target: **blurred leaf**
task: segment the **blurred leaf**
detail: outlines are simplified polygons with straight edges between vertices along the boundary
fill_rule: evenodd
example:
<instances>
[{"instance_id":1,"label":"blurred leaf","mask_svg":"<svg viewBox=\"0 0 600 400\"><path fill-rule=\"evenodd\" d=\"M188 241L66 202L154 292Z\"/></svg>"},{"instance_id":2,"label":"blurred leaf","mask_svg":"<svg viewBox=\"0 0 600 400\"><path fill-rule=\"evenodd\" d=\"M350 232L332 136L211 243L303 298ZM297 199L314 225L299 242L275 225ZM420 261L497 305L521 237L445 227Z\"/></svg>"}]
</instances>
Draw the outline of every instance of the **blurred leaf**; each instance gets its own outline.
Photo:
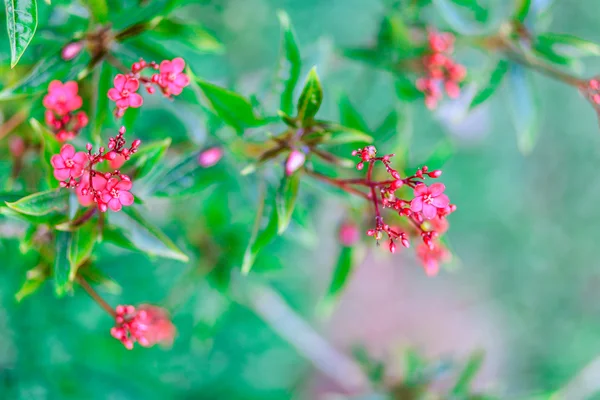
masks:
<instances>
[{"instance_id":1,"label":"blurred leaf","mask_svg":"<svg viewBox=\"0 0 600 400\"><path fill-rule=\"evenodd\" d=\"M62 212L66 213L68 209L69 190L54 189L48 191L36 193L25 197L15 202L6 202L6 205L11 209L21 214L33 216L44 216L56 212Z\"/></svg>"},{"instance_id":2,"label":"blurred leaf","mask_svg":"<svg viewBox=\"0 0 600 400\"><path fill-rule=\"evenodd\" d=\"M36 0L4 0L6 10L8 37L9 37L11 53L11 68L14 68L33 38L37 28L37 5Z\"/></svg>"},{"instance_id":3,"label":"blurred leaf","mask_svg":"<svg viewBox=\"0 0 600 400\"><path fill-rule=\"evenodd\" d=\"M91 14L95 21L102 24L106 23L108 20L108 12L109 12L106 0L88 0L87 4L91 12Z\"/></svg>"},{"instance_id":4,"label":"blurred leaf","mask_svg":"<svg viewBox=\"0 0 600 400\"><path fill-rule=\"evenodd\" d=\"M469 35L482 34L483 32L481 28L474 23L475 22L465 15L465 11L463 10L451 0L433 0L434 5L436 6L441 16L454 31L463 35Z\"/></svg>"},{"instance_id":5,"label":"blurred leaf","mask_svg":"<svg viewBox=\"0 0 600 400\"><path fill-rule=\"evenodd\" d=\"M353 60L364 62L372 66L378 67L382 67L382 59L381 54L378 49L370 48L348 48L343 50L344 56Z\"/></svg>"},{"instance_id":6,"label":"blurred leaf","mask_svg":"<svg viewBox=\"0 0 600 400\"><path fill-rule=\"evenodd\" d=\"M12 86L4 89L0 93L0 101L7 100L12 100L16 98L35 94L46 91L51 80L59 80L63 82L75 79L82 79L92 70L87 67L90 60L90 56L86 51L82 51L77 57L67 62L62 59L60 49L58 52L47 58L40 60L27 75L18 82Z\"/></svg>"},{"instance_id":7,"label":"blurred leaf","mask_svg":"<svg viewBox=\"0 0 600 400\"><path fill-rule=\"evenodd\" d=\"M277 236L278 228L278 216L277 207L273 205L267 224L264 229L260 230L260 223L263 218L265 199L263 198L259 207L256 217L255 225L248 245L245 252L243 259L241 270L244 275L249 273L259 252L272 241Z\"/></svg>"},{"instance_id":8,"label":"blurred leaf","mask_svg":"<svg viewBox=\"0 0 600 400\"><path fill-rule=\"evenodd\" d=\"M440 143L436 145L432 153L422 165L425 165L431 170L441 169L448 160L454 155L456 150L454 145L452 141L448 139L443 139Z\"/></svg>"},{"instance_id":9,"label":"blurred leaf","mask_svg":"<svg viewBox=\"0 0 600 400\"><path fill-rule=\"evenodd\" d=\"M342 247L339 253L336 264L329 287L326 293L323 304L325 308L329 308L334 301L336 300L348 283L354 266L354 251L352 247Z\"/></svg>"},{"instance_id":10,"label":"blurred leaf","mask_svg":"<svg viewBox=\"0 0 600 400\"><path fill-rule=\"evenodd\" d=\"M546 33L537 36L536 50L547 49L560 56L568 58L579 58L591 56L600 56L600 45L590 41L566 34Z\"/></svg>"},{"instance_id":11,"label":"blurred leaf","mask_svg":"<svg viewBox=\"0 0 600 400\"><path fill-rule=\"evenodd\" d=\"M369 134L355 129L330 122L319 121L318 123L326 132L315 132L304 136L307 141L318 139L322 141L324 145L336 145L348 143L373 143L373 137Z\"/></svg>"},{"instance_id":12,"label":"blurred leaf","mask_svg":"<svg viewBox=\"0 0 600 400\"><path fill-rule=\"evenodd\" d=\"M24 298L36 292L47 279L48 275L47 266L41 264L27 271L26 277L25 281L19 290L15 295L15 300L20 303Z\"/></svg>"},{"instance_id":13,"label":"blurred leaf","mask_svg":"<svg viewBox=\"0 0 600 400\"><path fill-rule=\"evenodd\" d=\"M42 159L44 160L45 176L48 187L53 188L59 188L60 183L53 175L53 168L50 162L52 156L59 153L61 148L61 145L54 134L45 127L40 124L41 123L32 117L29 121L34 131L38 136L41 143Z\"/></svg>"},{"instance_id":14,"label":"blurred leaf","mask_svg":"<svg viewBox=\"0 0 600 400\"><path fill-rule=\"evenodd\" d=\"M75 231L72 231L68 246L68 254L67 254L70 267L68 276L69 282L73 282L77 274L78 268L91 256L93 249L98 237L97 226L94 222L88 222Z\"/></svg>"},{"instance_id":15,"label":"blurred leaf","mask_svg":"<svg viewBox=\"0 0 600 400\"><path fill-rule=\"evenodd\" d=\"M212 84L196 77L196 82L204 95L210 104L214 112L225 122L235 128L241 134L245 128L259 126L265 123L255 115L252 104L245 98L237 93Z\"/></svg>"},{"instance_id":16,"label":"blurred leaf","mask_svg":"<svg viewBox=\"0 0 600 400\"><path fill-rule=\"evenodd\" d=\"M139 179L149 174L158 167L171 143L171 138L167 138L161 141L153 142L147 145L143 144L135 154L130 158L130 162L134 165L135 171L135 178Z\"/></svg>"},{"instance_id":17,"label":"blurred leaf","mask_svg":"<svg viewBox=\"0 0 600 400\"><path fill-rule=\"evenodd\" d=\"M528 15L531 8L532 2L532 0L516 0L516 11L513 18L520 22L524 22Z\"/></svg>"},{"instance_id":18,"label":"blurred leaf","mask_svg":"<svg viewBox=\"0 0 600 400\"><path fill-rule=\"evenodd\" d=\"M278 225L277 233L280 235L286 230L290 222L297 198L301 174L299 171L289 176L284 176L276 196L276 205Z\"/></svg>"},{"instance_id":19,"label":"blurred leaf","mask_svg":"<svg viewBox=\"0 0 600 400\"><path fill-rule=\"evenodd\" d=\"M508 95L508 100L511 113L512 121L516 131L519 150L524 154L529 154L532 150L538 137L538 108L533 93L531 80L527 72L523 67L516 65L512 65L509 70L507 75Z\"/></svg>"},{"instance_id":20,"label":"blurred leaf","mask_svg":"<svg viewBox=\"0 0 600 400\"><path fill-rule=\"evenodd\" d=\"M121 286L102 271L98 268L92 264L86 265L78 271L78 274L88 282L96 285L101 288L105 291L112 294L120 294L122 290Z\"/></svg>"},{"instance_id":21,"label":"blurred leaf","mask_svg":"<svg viewBox=\"0 0 600 400\"><path fill-rule=\"evenodd\" d=\"M404 22L403 15L399 12L391 12L383 17L378 34L377 45L380 50L391 50L395 52L400 52L409 49L413 46L410 31Z\"/></svg>"},{"instance_id":22,"label":"blurred leaf","mask_svg":"<svg viewBox=\"0 0 600 400\"><path fill-rule=\"evenodd\" d=\"M184 262L188 262L189 258L161 231L144 218L136 209L134 205L129 207L124 207L121 212L115 213L111 216L111 220L116 227L120 228L121 234L140 252L160 257L173 259Z\"/></svg>"},{"instance_id":23,"label":"blurred leaf","mask_svg":"<svg viewBox=\"0 0 600 400\"><path fill-rule=\"evenodd\" d=\"M502 82L507 72L509 67L509 63L504 60L500 60L492 71L485 85L481 86L476 93L471 101L470 108L474 108L483 103L494 94Z\"/></svg>"},{"instance_id":24,"label":"blurred leaf","mask_svg":"<svg viewBox=\"0 0 600 400\"><path fill-rule=\"evenodd\" d=\"M281 96L280 109L287 114L291 114L293 111L294 90L300 77L301 67L301 57L294 32L290 22L289 16L283 11L279 11L278 15L282 30L281 49L281 54L279 64L279 78L283 82L284 88Z\"/></svg>"},{"instance_id":25,"label":"blurred leaf","mask_svg":"<svg viewBox=\"0 0 600 400\"><path fill-rule=\"evenodd\" d=\"M360 114L353 105L347 95L342 95L339 101L340 123L345 126L360 131L365 132L370 131L366 123Z\"/></svg>"},{"instance_id":26,"label":"blurred leaf","mask_svg":"<svg viewBox=\"0 0 600 400\"><path fill-rule=\"evenodd\" d=\"M423 98L424 94L417 88L414 82L409 79L404 75L396 74L395 84L396 94L400 100L409 101L414 101L412 100Z\"/></svg>"},{"instance_id":27,"label":"blurred leaf","mask_svg":"<svg viewBox=\"0 0 600 400\"><path fill-rule=\"evenodd\" d=\"M107 62L103 62L94 72L93 78L94 86L98 90L93 91L92 112L91 125L90 123L92 141L99 147L101 140L102 128L109 114L109 99L106 94L113 85L113 77L115 74L111 65ZM130 112L133 110L127 110Z\"/></svg>"},{"instance_id":28,"label":"blurred leaf","mask_svg":"<svg viewBox=\"0 0 600 400\"><path fill-rule=\"evenodd\" d=\"M316 67L313 67L310 72L305 83L305 85L298 101L297 107L298 115L298 119L302 121L312 120L320 108L323 98L323 90L316 71Z\"/></svg>"},{"instance_id":29,"label":"blurred leaf","mask_svg":"<svg viewBox=\"0 0 600 400\"><path fill-rule=\"evenodd\" d=\"M55 293L60 297L64 296L67 292L71 290L72 285L69 279L70 264L68 258L68 253L69 243L72 236L72 232L66 232L58 231L56 235L55 252L55 256L53 270L53 274L55 286Z\"/></svg>"},{"instance_id":30,"label":"blurred leaf","mask_svg":"<svg viewBox=\"0 0 600 400\"><path fill-rule=\"evenodd\" d=\"M450 393L457 396L462 395L468 395L470 392L470 386L472 381L475 377L477 373L480 369L483 362L484 356L483 352L478 351L473 353L470 357Z\"/></svg>"},{"instance_id":31,"label":"blurred leaf","mask_svg":"<svg viewBox=\"0 0 600 400\"><path fill-rule=\"evenodd\" d=\"M211 34L196 23L190 24L189 22L181 21L173 17L169 17L161 21L156 28L152 30L152 34L156 34L158 40L171 40L175 37L184 43L190 45L196 52L213 53L221 53L225 50L223 44Z\"/></svg>"}]
</instances>

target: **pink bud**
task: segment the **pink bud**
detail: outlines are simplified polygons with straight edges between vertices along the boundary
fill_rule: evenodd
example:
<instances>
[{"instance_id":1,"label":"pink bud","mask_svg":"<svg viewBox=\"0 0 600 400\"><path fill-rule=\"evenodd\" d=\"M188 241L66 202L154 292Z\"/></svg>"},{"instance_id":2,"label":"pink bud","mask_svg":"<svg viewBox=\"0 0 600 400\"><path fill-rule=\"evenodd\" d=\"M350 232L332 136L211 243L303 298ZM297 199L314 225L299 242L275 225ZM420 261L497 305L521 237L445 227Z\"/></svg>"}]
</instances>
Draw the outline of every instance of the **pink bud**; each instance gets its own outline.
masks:
<instances>
[{"instance_id":1,"label":"pink bud","mask_svg":"<svg viewBox=\"0 0 600 400\"><path fill-rule=\"evenodd\" d=\"M402 238L401 241L402 245L406 248L409 248L410 247L410 243L408 239L406 238Z\"/></svg>"},{"instance_id":2,"label":"pink bud","mask_svg":"<svg viewBox=\"0 0 600 400\"><path fill-rule=\"evenodd\" d=\"M125 126L121 126L120 130L119 128L119 132L121 135L125 134L126 130Z\"/></svg>"},{"instance_id":3,"label":"pink bud","mask_svg":"<svg viewBox=\"0 0 600 400\"><path fill-rule=\"evenodd\" d=\"M438 178L442 175L442 171L440 170L434 170L427 175L432 178Z\"/></svg>"},{"instance_id":4,"label":"pink bud","mask_svg":"<svg viewBox=\"0 0 600 400\"><path fill-rule=\"evenodd\" d=\"M304 153L300 151L296 150L292 150L286 162L285 166L285 170L287 175L291 175L303 166L305 162L306 157Z\"/></svg>"},{"instance_id":5,"label":"pink bud","mask_svg":"<svg viewBox=\"0 0 600 400\"><path fill-rule=\"evenodd\" d=\"M358 229L356 225L352 223L344 223L340 226L339 233L339 240L343 246L349 247L355 244L359 239L360 234Z\"/></svg>"},{"instance_id":6,"label":"pink bud","mask_svg":"<svg viewBox=\"0 0 600 400\"><path fill-rule=\"evenodd\" d=\"M223 150L218 147L214 147L206 150L202 152L198 155L198 162L202 167L206 168L210 167L214 165L222 158L223 154Z\"/></svg>"},{"instance_id":7,"label":"pink bud","mask_svg":"<svg viewBox=\"0 0 600 400\"><path fill-rule=\"evenodd\" d=\"M392 239L390 239L389 245L389 249L392 254L394 254L396 251L396 245Z\"/></svg>"},{"instance_id":8,"label":"pink bud","mask_svg":"<svg viewBox=\"0 0 600 400\"><path fill-rule=\"evenodd\" d=\"M359 170L362 170L364 168L364 164L363 162L359 162L356 167L358 171Z\"/></svg>"},{"instance_id":9,"label":"pink bud","mask_svg":"<svg viewBox=\"0 0 600 400\"><path fill-rule=\"evenodd\" d=\"M9 142L9 149L13 157L17 158L22 156L25 150L25 143L23 139L19 136L12 136Z\"/></svg>"},{"instance_id":10,"label":"pink bud","mask_svg":"<svg viewBox=\"0 0 600 400\"><path fill-rule=\"evenodd\" d=\"M91 151L93 147L91 143L87 143L86 146L87 151Z\"/></svg>"},{"instance_id":11,"label":"pink bud","mask_svg":"<svg viewBox=\"0 0 600 400\"><path fill-rule=\"evenodd\" d=\"M141 140L139 139L137 139L132 142L132 148L134 148L134 149L139 147L141 143Z\"/></svg>"},{"instance_id":12,"label":"pink bud","mask_svg":"<svg viewBox=\"0 0 600 400\"><path fill-rule=\"evenodd\" d=\"M86 113L82 111L77 114L77 119L79 127L81 128L86 127L89 122L89 120Z\"/></svg>"},{"instance_id":13,"label":"pink bud","mask_svg":"<svg viewBox=\"0 0 600 400\"><path fill-rule=\"evenodd\" d=\"M61 58L66 61L72 60L74 58L80 53L83 48L83 42L79 41L77 42L73 42L68 44L63 47L61 54Z\"/></svg>"}]
</instances>

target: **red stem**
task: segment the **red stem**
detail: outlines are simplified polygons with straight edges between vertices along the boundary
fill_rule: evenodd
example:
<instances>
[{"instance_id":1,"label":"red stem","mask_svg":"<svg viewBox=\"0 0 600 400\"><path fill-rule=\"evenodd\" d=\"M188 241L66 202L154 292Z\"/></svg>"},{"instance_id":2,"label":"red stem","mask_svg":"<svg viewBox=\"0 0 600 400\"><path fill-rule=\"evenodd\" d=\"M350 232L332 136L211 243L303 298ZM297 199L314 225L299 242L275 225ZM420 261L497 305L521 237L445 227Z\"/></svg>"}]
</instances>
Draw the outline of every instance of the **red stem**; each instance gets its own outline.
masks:
<instances>
[{"instance_id":1,"label":"red stem","mask_svg":"<svg viewBox=\"0 0 600 400\"><path fill-rule=\"evenodd\" d=\"M85 279L80 276L76 278L77 282L98 305L102 308L110 315L114 318L117 316L116 311L103 299L100 296L89 284Z\"/></svg>"}]
</instances>

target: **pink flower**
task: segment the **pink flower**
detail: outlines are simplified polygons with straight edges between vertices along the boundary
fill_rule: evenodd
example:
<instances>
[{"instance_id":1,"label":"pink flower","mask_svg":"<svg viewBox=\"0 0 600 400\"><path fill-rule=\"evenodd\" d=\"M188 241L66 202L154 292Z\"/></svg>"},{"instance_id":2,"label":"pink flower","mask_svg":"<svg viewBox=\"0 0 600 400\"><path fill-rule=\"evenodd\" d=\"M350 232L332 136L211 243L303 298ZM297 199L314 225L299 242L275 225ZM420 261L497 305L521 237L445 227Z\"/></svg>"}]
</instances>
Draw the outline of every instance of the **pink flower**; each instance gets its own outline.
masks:
<instances>
[{"instance_id":1,"label":"pink flower","mask_svg":"<svg viewBox=\"0 0 600 400\"><path fill-rule=\"evenodd\" d=\"M438 274L439 270L439 263L450 261L451 255L447 249L440 244L432 242L432 246L430 247L424 243L422 243L417 247L416 252L417 256L421 262L425 271L428 276L434 276Z\"/></svg>"},{"instance_id":2,"label":"pink flower","mask_svg":"<svg viewBox=\"0 0 600 400\"><path fill-rule=\"evenodd\" d=\"M418 184L414 190L415 198L411 201L410 210L416 213L421 212L425 219L432 219L436 217L438 213L438 209L444 210L449 204L449 199L447 195L443 194L445 187L442 183L435 183L428 187L424 184Z\"/></svg>"},{"instance_id":3,"label":"pink flower","mask_svg":"<svg viewBox=\"0 0 600 400\"><path fill-rule=\"evenodd\" d=\"M142 96L136 93L139 87L139 81L135 78L129 77L121 74L117 74L114 79L114 88L109 89L108 93L108 97L112 100L116 102L116 106L123 111L129 107L137 108L143 104L143 100Z\"/></svg>"},{"instance_id":4,"label":"pink flower","mask_svg":"<svg viewBox=\"0 0 600 400\"><path fill-rule=\"evenodd\" d=\"M210 167L214 165L222 158L223 154L223 150L217 147L213 147L204 151L199 154L198 158L198 162L202 167L206 168Z\"/></svg>"},{"instance_id":5,"label":"pink flower","mask_svg":"<svg viewBox=\"0 0 600 400\"><path fill-rule=\"evenodd\" d=\"M160 73L159 80L159 84L166 90L166 94L179 95L182 91L183 88L189 84L189 80L188 76L181 72L185 69L185 61L181 58L177 57L171 61L166 60L162 61L159 68Z\"/></svg>"},{"instance_id":6,"label":"pink flower","mask_svg":"<svg viewBox=\"0 0 600 400\"><path fill-rule=\"evenodd\" d=\"M78 96L78 84L74 81L67 82L63 85L60 81L55 80L50 83L48 90L48 94L43 98L43 105L48 109L52 110L60 116L62 116L81 107L82 105L82 100L80 96Z\"/></svg>"},{"instance_id":7,"label":"pink flower","mask_svg":"<svg viewBox=\"0 0 600 400\"><path fill-rule=\"evenodd\" d=\"M144 304L136 308L130 305L117 305L115 321L117 325L111 329L111 335L122 342L127 349L132 349L135 342L137 342L144 347L150 347L159 343L168 345L172 343L176 333L175 328L170 319L168 312L160 307Z\"/></svg>"},{"instance_id":8,"label":"pink flower","mask_svg":"<svg viewBox=\"0 0 600 400\"><path fill-rule=\"evenodd\" d=\"M341 225L339 231L339 240L343 246L347 247L351 247L358 241L360 237L360 233L357 226L355 224L346 222Z\"/></svg>"},{"instance_id":9,"label":"pink flower","mask_svg":"<svg viewBox=\"0 0 600 400\"><path fill-rule=\"evenodd\" d=\"M79 152L75 153L75 149L71 144L66 144L61 147L60 153L51 157L51 164L54 169L54 175L57 180L64 181L70 178L78 178L83 174L83 170L88 159L88 155L83 152Z\"/></svg>"},{"instance_id":10,"label":"pink flower","mask_svg":"<svg viewBox=\"0 0 600 400\"><path fill-rule=\"evenodd\" d=\"M306 156L304 152L297 150L292 150L286 161L285 166L285 171L287 176L291 175L303 166L306 160Z\"/></svg>"},{"instance_id":11,"label":"pink flower","mask_svg":"<svg viewBox=\"0 0 600 400\"><path fill-rule=\"evenodd\" d=\"M79 202L82 206L86 207L90 206L95 203L94 191L102 191L106 186L107 182L103 175L96 174L92 179L92 187L90 187L89 180L89 173L84 173L77 187L76 192Z\"/></svg>"},{"instance_id":12,"label":"pink flower","mask_svg":"<svg viewBox=\"0 0 600 400\"><path fill-rule=\"evenodd\" d=\"M134 203L134 196L128 191L131 189L132 185L131 181L127 179L110 178L106 184L105 188L101 189L94 187L97 190L102 190L102 194L101 199L110 209L116 212L121 210L123 206L128 206Z\"/></svg>"}]
</instances>

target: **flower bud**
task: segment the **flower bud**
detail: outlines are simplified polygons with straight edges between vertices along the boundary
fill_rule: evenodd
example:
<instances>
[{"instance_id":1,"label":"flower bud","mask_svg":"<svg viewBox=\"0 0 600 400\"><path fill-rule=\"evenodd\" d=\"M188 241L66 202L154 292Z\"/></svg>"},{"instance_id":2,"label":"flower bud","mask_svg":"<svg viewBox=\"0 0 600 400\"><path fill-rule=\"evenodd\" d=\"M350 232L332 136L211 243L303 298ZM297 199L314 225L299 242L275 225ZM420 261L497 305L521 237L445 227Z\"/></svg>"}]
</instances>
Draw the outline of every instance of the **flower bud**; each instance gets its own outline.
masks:
<instances>
[{"instance_id":1,"label":"flower bud","mask_svg":"<svg viewBox=\"0 0 600 400\"><path fill-rule=\"evenodd\" d=\"M285 171L287 176L291 175L303 166L305 162L306 158L305 154L298 150L292 150L289 155L286 161L285 166Z\"/></svg>"},{"instance_id":2,"label":"flower bud","mask_svg":"<svg viewBox=\"0 0 600 400\"><path fill-rule=\"evenodd\" d=\"M359 239L360 234L358 229L356 225L352 223L348 222L344 223L340 226L339 233L339 240L342 245L348 247L353 246Z\"/></svg>"},{"instance_id":3,"label":"flower bud","mask_svg":"<svg viewBox=\"0 0 600 400\"><path fill-rule=\"evenodd\" d=\"M392 254L394 254L396 251L396 245L392 239L390 239L389 245L389 249Z\"/></svg>"},{"instance_id":4,"label":"flower bud","mask_svg":"<svg viewBox=\"0 0 600 400\"><path fill-rule=\"evenodd\" d=\"M25 143L23 139L19 136L12 136L9 142L9 149L13 157L18 158L22 156L25 151Z\"/></svg>"},{"instance_id":5,"label":"flower bud","mask_svg":"<svg viewBox=\"0 0 600 400\"><path fill-rule=\"evenodd\" d=\"M66 45L62 48L61 54L61 58L66 61L72 60L74 58L81 52L84 46L84 45L82 41L77 41L79 42L72 42Z\"/></svg>"},{"instance_id":6,"label":"flower bud","mask_svg":"<svg viewBox=\"0 0 600 400\"><path fill-rule=\"evenodd\" d=\"M210 167L214 165L222 158L223 154L223 150L218 147L214 147L206 150L202 152L198 155L198 161L199 165L205 168Z\"/></svg>"},{"instance_id":7,"label":"flower bud","mask_svg":"<svg viewBox=\"0 0 600 400\"><path fill-rule=\"evenodd\" d=\"M440 170L435 170L433 171L428 173L428 176L432 178L438 178L442 175L442 171Z\"/></svg>"}]
</instances>

